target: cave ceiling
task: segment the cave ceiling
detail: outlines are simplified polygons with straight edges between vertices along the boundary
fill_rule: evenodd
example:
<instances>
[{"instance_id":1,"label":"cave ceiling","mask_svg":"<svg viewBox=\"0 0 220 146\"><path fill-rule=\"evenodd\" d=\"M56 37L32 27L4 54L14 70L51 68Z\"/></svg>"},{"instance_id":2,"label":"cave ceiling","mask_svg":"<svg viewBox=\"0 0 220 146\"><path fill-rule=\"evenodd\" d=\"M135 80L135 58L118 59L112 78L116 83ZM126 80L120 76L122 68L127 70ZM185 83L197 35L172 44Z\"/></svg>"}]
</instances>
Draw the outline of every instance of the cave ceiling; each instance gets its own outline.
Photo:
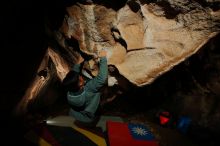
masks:
<instances>
[{"instance_id":1,"label":"cave ceiling","mask_svg":"<svg viewBox=\"0 0 220 146\"><path fill-rule=\"evenodd\" d=\"M143 86L152 82L159 76L165 72L169 71L174 66L185 60L185 59L198 51L208 40L216 35L219 31L219 11L214 11L208 7L204 7L199 3L191 1L168 0L155 2L147 1L139 1L132 0L125 2L124 0L124 5L119 8L114 7L98 1L83 3L77 3L66 8L67 13L64 18L62 25L58 30L53 33L55 38L61 46L70 52L76 51L78 49L87 54L92 55L102 48L106 48L108 51L108 64L116 67L120 75L126 78L128 81L137 86ZM66 43L66 39L73 42L78 42L78 46L71 45L71 43ZM91 72L94 67L90 67Z\"/></svg>"}]
</instances>

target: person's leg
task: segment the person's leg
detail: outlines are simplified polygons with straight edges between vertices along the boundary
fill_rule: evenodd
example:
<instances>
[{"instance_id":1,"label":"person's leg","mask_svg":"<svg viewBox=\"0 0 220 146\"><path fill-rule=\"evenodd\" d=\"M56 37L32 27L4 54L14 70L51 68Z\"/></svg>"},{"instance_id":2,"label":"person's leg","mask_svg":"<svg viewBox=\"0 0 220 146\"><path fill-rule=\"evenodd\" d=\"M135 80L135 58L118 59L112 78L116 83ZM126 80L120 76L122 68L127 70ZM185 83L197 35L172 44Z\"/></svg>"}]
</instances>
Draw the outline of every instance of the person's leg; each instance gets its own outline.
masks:
<instances>
[{"instance_id":1,"label":"person's leg","mask_svg":"<svg viewBox=\"0 0 220 146\"><path fill-rule=\"evenodd\" d=\"M117 97L123 94L123 92L118 86L114 86L108 89L110 91L105 91L109 94L106 96L101 98L100 105L102 107L106 104L111 102Z\"/></svg>"},{"instance_id":2,"label":"person's leg","mask_svg":"<svg viewBox=\"0 0 220 146\"><path fill-rule=\"evenodd\" d=\"M79 120L74 121L74 124L79 127L84 128L89 128L90 129L96 127L97 122L99 121L99 117L97 117L99 116L95 117L93 121L89 122L77 121Z\"/></svg>"}]
</instances>

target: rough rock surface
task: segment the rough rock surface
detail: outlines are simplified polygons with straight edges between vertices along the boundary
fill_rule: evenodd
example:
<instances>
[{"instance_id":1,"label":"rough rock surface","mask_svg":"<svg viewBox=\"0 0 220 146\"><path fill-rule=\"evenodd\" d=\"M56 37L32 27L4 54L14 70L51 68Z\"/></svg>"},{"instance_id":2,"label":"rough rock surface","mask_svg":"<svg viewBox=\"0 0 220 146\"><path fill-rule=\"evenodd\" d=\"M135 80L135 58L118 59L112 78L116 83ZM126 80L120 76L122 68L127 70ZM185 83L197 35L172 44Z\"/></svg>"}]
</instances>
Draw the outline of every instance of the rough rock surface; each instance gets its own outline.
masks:
<instances>
[{"instance_id":1,"label":"rough rock surface","mask_svg":"<svg viewBox=\"0 0 220 146\"><path fill-rule=\"evenodd\" d=\"M143 86L152 82L159 76L184 60L188 57L197 52L208 40L216 35L219 31L219 12L203 6L196 2L191 1L169 0L155 2L130 0L125 3L124 6L117 10L116 9L95 3L88 3L84 4L80 3L75 4L66 8L67 13L60 29L54 33L59 43L63 48L76 50L79 49L87 54L95 54L100 48L107 48L108 52L108 63L116 67L121 75L127 79L133 84L137 86ZM73 47L69 44L65 43L66 38L73 42L78 41L79 45ZM91 72L93 67L90 67Z\"/></svg>"}]
</instances>

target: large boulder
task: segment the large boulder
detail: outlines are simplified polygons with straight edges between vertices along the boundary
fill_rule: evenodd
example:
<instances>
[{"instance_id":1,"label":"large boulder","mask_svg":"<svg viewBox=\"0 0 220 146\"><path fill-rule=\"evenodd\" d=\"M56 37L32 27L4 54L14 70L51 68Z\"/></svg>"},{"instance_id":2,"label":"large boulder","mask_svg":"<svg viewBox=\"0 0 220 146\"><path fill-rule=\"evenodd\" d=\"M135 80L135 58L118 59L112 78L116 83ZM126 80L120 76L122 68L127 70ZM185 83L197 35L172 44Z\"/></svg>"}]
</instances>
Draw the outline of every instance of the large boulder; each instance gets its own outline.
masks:
<instances>
[{"instance_id":1,"label":"large boulder","mask_svg":"<svg viewBox=\"0 0 220 146\"><path fill-rule=\"evenodd\" d=\"M102 48L106 48L108 51L108 64L117 68L120 74L133 84L137 86L143 86L151 83L160 75L170 70L174 66L185 60L185 59L198 51L208 40L216 35L219 31L219 11L214 11L208 7L204 7L197 2L173 0L167 0L155 2L140 0L128 0L119 10L104 4L106 2L100 3L93 2L79 3L66 7L67 13L59 30L55 31L54 35L61 46L67 50L75 50L79 49L86 54L94 54ZM77 41L79 45L72 47L69 43L65 43L66 38L73 42ZM90 70L95 67L89 67Z\"/></svg>"}]
</instances>

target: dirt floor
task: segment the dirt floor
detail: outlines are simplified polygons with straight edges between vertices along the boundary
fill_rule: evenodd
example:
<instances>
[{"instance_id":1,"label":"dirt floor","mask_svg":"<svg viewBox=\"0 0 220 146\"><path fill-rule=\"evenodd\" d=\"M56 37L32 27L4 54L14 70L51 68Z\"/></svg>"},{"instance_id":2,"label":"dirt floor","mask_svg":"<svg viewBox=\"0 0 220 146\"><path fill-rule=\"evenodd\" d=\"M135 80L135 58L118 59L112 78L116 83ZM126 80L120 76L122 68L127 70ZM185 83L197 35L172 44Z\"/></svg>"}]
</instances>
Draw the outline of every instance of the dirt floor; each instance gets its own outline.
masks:
<instances>
[{"instance_id":1,"label":"dirt floor","mask_svg":"<svg viewBox=\"0 0 220 146\"><path fill-rule=\"evenodd\" d=\"M157 109L151 109L146 112L147 111L139 111L142 110L138 108L134 109L132 105L130 103L125 101L126 97L122 96L114 100L114 102L107 104L102 110L102 115L113 116L118 116L122 118L127 122L134 123L138 123L146 125L152 132L158 142L159 142L160 146L198 146L198 142L197 144L195 140L194 142L190 137L185 134L183 134L175 128L169 127L164 127L160 125L158 120L156 117ZM48 115L48 116L53 117L61 115L67 115L68 111L68 107L64 105L63 107L58 107L52 111L50 111L50 115ZM48 117L45 115L45 117L41 117L41 115L36 115L33 117L28 117L31 119L28 119L30 125L26 125L27 130L29 129L28 128L32 127L39 122L44 118ZM26 143L28 143L27 140Z\"/></svg>"},{"instance_id":2,"label":"dirt floor","mask_svg":"<svg viewBox=\"0 0 220 146\"><path fill-rule=\"evenodd\" d=\"M113 103L108 105L108 107L106 107L104 114L109 115L119 116L124 118L127 122L144 124L145 125L150 128L150 129L158 141L160 145L161 146L196 146L195 142L194 142L188 137L184 134L180 133L177 129L174 128L161 126L159 123L159 119L157 119L156 115L158 111L156 110L158 109L152 109L147 111L137 111L141 109L139 109L133 110L135 111L131 111L132 105L125 105L125 103L122 104L123 97L119 97L122 99L115 99L118 100ZM116 109L119 108L121 109Z\"/></svg>"}]
</instances>

